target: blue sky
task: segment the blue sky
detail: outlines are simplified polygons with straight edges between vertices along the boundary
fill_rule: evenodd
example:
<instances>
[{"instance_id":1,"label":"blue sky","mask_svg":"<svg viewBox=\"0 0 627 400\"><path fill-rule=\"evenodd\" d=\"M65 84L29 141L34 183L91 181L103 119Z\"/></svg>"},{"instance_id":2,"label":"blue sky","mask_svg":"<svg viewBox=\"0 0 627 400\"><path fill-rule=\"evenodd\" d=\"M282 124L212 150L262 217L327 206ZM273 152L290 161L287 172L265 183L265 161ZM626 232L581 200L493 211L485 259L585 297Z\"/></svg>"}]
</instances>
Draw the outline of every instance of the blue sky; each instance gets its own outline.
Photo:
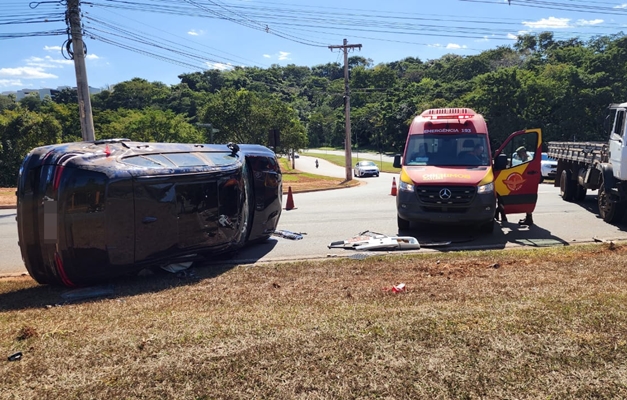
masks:
<instances>
[{"instance_id":1,"label":"blue sky","mask_svg":"<svg viewBox=\"0 0 627 400\"><path fill-rule=\"evenodd\" d=\"M258 0L81 0L87 50L87 76L90 87L103 88L137 77L170 85L179 83L179 74L214 68L224 69L239 65L266 68L274 64L308 66L344 61L339 50L330 51L328 45L340 45L346 38L349 44L361 44L362 48L349 53L372 59L374 64L392 62L408 57L417 57L424 61L438 58L445 54L473 55L498 46L512 46L518 34L552 31L557 39L580 38L584 41L593 36L613 34L627 30L627 1L553 0L453 0L426 1L320 0L301 1ZM55 0L2 0L3 11L0 15L0 92L76 85L73 62L64 57L63 46L67 39L63 2Z\"/></svg>"}]
</instances>

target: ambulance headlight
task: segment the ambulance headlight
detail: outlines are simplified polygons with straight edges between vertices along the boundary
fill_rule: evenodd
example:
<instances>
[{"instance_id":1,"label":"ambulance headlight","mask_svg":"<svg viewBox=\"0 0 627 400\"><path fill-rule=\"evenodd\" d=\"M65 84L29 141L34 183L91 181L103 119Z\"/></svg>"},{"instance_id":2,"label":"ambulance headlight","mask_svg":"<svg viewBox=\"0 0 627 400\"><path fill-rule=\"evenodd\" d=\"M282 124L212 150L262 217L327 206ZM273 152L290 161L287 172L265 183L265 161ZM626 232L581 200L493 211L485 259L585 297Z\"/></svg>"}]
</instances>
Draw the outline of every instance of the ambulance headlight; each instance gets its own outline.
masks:
<instances>
[{"instance_id":1,"label":"ambulance headlight","mask_svg":"<svg viewBox=\"0 0 627 400\"><path fill-rule=\"evenodd\" d=\"M402 191L410 192L414 192L415 185L401 181L399 185L399 189Z\"/></svg>"},{"instance_id":2,"label":"ambulance headlight","mask_svg":"<svg viewBox=\"0 0 627 400\"><path fill-rule=\"evenodd\" d=\"M491 183L484 185L479 185L477 188L477 192L478 194L482 194L493 193L494 191L494 184L492 181Z\"/></svg>"}]
</instances>

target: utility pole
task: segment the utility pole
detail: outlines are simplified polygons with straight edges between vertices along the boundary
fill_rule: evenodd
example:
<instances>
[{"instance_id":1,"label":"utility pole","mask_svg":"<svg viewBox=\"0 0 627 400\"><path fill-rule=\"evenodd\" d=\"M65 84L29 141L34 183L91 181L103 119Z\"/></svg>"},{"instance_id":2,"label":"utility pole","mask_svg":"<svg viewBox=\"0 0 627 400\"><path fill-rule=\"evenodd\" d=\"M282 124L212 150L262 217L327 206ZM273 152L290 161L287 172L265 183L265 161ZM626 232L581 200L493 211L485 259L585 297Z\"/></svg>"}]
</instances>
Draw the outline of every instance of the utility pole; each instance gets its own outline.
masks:
<instances>
[{"instance_id":1,"label":"utility pole","mask_svg":"<svg viewBox=\"0 0 627 400\"><path fill-rule=\"evenodd\" d=\"M71 44L72 52L68 51L74 61L77 84L77 92L79 107L81 130L83 141L91 141L95 140L95 135L90 95L85 63L85 50L82 35L81 16L79 0L67 0L67 4L66 21L69 25L69 31L71 38L68 44L68 50Z\"/></svg>"},{"instance_id":2,"label":"utility pole","mask_svg":"<svg viewBox=\"0 0 627 400\"><path fill-rule=\"evenodd\" d=\"M345 90L344 98L345 102L345 152L346 174L346 181L352 180L352 166L351 143L351 132L350 109L349 73L348 68L348 50L356 48L361 49L362 45L360 44L347 44L347 39L343 39L343 45L328 46L331 51L334 49L342 49L344 54L344 68Z\"/></svg>"}]
</instances>

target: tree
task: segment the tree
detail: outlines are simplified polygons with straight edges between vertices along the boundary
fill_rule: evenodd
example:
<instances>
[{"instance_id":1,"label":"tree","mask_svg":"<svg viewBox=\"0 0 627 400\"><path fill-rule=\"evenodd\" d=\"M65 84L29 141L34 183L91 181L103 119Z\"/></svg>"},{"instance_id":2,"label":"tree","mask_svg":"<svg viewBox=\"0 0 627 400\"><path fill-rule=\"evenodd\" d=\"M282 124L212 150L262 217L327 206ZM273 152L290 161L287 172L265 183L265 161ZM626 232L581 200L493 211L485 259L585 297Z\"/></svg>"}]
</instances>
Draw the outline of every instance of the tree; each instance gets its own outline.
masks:
<instances>
[{"instance_id":1,"label":"tree","mask_svg":"<svg viewBox=\"0 0 627 400\"><path fill-rule=\"evenodd\" d=\"M128 109L142 109L153 106L159 108L163 108L170 93L169 87L161 82L155 82L151 83L144 79L138 78L133 78L132 80L119 83L114 86L112 91L107 91L101 97L99 93L93 96L107 98L104 104L104 108L113 109L123 108Z\"/></svg>"},{"instance_id":2,"label":"tree","mask_svg":"<svg viewBox=\"0 0 627 400\"><path fill-rule=\"evenodd\" d=\"M17 103L15 100L15 95L11 94L7 95L0 95L0 112L6 109L7 110L12 110L16 108L17 107Z\"/></svg>"},{"instance_id":3,"label":"tree","mask_svg":"<svg viewBox=\"0 0 627 400\"><path fill-rule=\"evenodd\" d=\"M300 122L295 111L284 103L271 96L261 97L255 93L244 89L237 90L231 89L225 89L213 95L202 115L201 119L202 123L211 123L213 127L220 130L214 137L219 142L255 143L264 145L268 145L268 136L271 129L278 129L281 133L281 147L285 150L297 149L306 146L307 140L304 127Z\"/></svg>"},{"instance_id":4,"label":"tree","mask_svg":"<svg viewBox=\"0 0 627 400\"><path fill-rule=\"evenodd\" d=\"M52 100L57 103L62 104L78 104L78 95L76 89L68 88L64 88L57 92L52 94Z\"/></svg>"},{"instance_id":5,"label":"tree","mask_svg":"<svg viewBox=\"0 0 627 400\"><path fill-rule=\"evenodd\" d=\"M127 110L121 109L107 113L106 117L97 121L98 130L100 139L111 138L127 138L136 141L186 143L205 143L204 136L197 127L189 123L183 115L177 114L169 110L146 109L142 110Z\"/></svg>"},{"instance_id":6,"label":"tree","mask_svg":"<svg viewBox=\"0 0 627 400\"><path fill-rule=\"evenodd\" d=\"M42 104L42 100L40 98L38 93L30 93L20 100L19 99L19 104L23 107L24 107L31 111L38 111L40 108Z\"/></svg>"},{"instance_id":7,"label":"tree","mask_svg":"<svg viewBox=\"0 0 627 400\"><path fill-rule=\"evenodd\" d=\"M61 126L55 119L48 115L31 111L24 107L19 107L14 110L4 110L0 115L0 186L15 186L17 182L18 170L25 156L35 147L61 142Z\"/></svg>"}]
</instances>

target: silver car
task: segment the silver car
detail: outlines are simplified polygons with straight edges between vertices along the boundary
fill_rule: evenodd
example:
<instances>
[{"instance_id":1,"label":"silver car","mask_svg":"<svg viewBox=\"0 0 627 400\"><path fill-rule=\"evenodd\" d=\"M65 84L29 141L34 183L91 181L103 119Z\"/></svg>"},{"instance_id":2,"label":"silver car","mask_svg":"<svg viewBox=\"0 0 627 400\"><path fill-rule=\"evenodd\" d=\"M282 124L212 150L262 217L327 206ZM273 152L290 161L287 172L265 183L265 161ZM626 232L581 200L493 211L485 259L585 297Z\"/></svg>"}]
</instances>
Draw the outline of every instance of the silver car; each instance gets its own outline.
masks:
<instances>
[{"instance_id":1,"label":"silver car","mask_svg":"<svg viewBox=\"0 0 627 400\"><path fill-rule=\"evenodd\" d=\"M354 170L354 177L377 176L378 178L380 171L376 164L372 161L360 161L356 163Z\"/></svg>"},{"instance_id":2,"label":"silver car","mask_svg":"<svg viewBox=\"0 0 627 400\"><path fill-rule=\"evenodd\" d=\"M540 154L542 155L541 162L541 173L543 179L555 179L556 175L557 168L557 164L558 164L556 160L549 157L547 153L544 152Z\"/></svg>"}]
</instances>

